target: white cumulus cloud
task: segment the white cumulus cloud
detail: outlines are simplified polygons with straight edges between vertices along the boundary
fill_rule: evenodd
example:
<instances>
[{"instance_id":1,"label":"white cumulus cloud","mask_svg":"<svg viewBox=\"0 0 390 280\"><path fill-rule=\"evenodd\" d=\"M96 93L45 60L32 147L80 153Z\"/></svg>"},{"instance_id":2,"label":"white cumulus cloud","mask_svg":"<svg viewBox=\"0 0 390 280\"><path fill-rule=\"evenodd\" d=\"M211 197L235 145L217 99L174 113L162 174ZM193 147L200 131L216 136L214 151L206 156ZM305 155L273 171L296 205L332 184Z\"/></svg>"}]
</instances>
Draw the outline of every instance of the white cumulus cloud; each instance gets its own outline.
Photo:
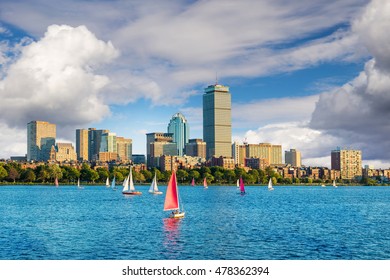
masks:
<instances>
[{"instance_id":1,"label":"white cumulus cloud","mask_svg":"<svg viewBox=\"0 0 390 280\"><path fill-rule=\"evenodd\" d=\"M110 83L109 77L97 73L100 67L108 63L118 56L118 52L110 42L105 42L100 40L84 26L74 27L63 25L51 25L41 39L23 47L19 58L7 70L5 77L0 82L0 94L2 101L0 105L0 121L10 127L25 129L27 123L32 120L45 120L56 124L60 127L69 127L73 128L95 121L99 121L110 113L109 107L103 101L100 95L102 89Z\"/></svg>"}]
</instances>

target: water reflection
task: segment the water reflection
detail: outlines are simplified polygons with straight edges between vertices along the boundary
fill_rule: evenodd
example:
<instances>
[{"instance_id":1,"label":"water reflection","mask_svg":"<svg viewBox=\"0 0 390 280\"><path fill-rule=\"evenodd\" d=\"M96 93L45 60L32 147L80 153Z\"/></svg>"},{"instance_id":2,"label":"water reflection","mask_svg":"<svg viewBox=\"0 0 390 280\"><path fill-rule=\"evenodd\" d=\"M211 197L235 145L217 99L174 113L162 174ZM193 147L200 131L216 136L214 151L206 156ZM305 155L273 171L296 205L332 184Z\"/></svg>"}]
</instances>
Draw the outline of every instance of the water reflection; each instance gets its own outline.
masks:
<instances>
[{"instance_id":1,"label":"water reflection","mask_svg":"<svg viewBox=\"0 0 390 280\"><path fill-rule=\"evenodd\" d=\"M180 219L167 218L163 219L163 231L164 235L163 246L163 250L162 255L167 259L178 259L181 252L183 248L183 243L180 238L180 228L182 220Z\"/></svg>"}]
</instances>

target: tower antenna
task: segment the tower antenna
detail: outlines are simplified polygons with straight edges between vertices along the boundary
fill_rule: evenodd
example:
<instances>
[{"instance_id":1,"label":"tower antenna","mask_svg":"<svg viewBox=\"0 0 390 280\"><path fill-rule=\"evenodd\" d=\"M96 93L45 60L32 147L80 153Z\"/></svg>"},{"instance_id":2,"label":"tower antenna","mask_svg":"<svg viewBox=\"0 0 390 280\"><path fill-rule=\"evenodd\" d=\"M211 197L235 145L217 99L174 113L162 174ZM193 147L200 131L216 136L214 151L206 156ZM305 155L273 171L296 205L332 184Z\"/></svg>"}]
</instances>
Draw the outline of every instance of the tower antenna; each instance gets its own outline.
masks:
<instances>
[{"instance_id":1,"label":"tower antenna","mask_svg":"<svg viewBox=\"0 0 390 280\"><path fill-rule=\"evenodd\" d=\"M216 76L216 80L215 85L218 85L218 79L217 70L215 74Z\"/></svg>"}]
</instances>

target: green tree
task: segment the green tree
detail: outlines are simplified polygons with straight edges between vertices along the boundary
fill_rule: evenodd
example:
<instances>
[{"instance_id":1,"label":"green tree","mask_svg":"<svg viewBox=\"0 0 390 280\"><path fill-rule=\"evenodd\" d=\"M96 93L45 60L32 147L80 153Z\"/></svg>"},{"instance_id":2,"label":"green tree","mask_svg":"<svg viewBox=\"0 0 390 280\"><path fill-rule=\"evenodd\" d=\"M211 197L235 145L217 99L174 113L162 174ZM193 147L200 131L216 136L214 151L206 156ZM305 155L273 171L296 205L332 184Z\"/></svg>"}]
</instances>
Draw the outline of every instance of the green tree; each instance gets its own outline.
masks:
<instances>
[{"instance_id":1,"label":"green tree","mask_svg":"<svg viewBox=\"0 0 390 280\"><path fill-rule=\"evenodd\" d=\"M198 182L200 178L200 174L199 171L198 171L194 169L193 169L189 171L188 177L189 181L192 181L192 178L194 178L195 182Z\"/></svg>"},{"instance_id":2,"label":"green tree","mask_svg":"<svg viewBox=\"0 0 390 280\"><path fill-rule=\"evenodd\" d=\"M142 170L141 172L143 175L145 179L145 181L150 182L151 182L154 175L154 172L152 175L152 172L148 170Z\"/></svg>"},{"instance_id":3,"label":"green tree","mask_svg":"<svg viewBox=\"0 0 390 280\"><path fill-rule=\"evenodd\" d=\"M214 179L216 183L221 183L222 179L223 179L223 175L224 175L220 170L216 170L218 171L215 171L214 175Z\"/></svg>"},{"instance_id":4,"label":"green tree","mask_svg":"<svg viewBox=\"0 0 390 280\"><path fill-rule=\"evenodd\" d=\"M43 183L50 179L50 174L49 169L47 165L39 165L35 170L36 178Z\"/></svg>"},{"instance_id":5,"label":"green tree","mask_svg":"<svg viewBox=\"0 0 390 280\"><path fill-rule=\"evenodd\" d=\"M21 178L23 181L32 183L32 182L36 180L36 176L34 172L31 168L28 168L23 171L22 170Z\"/></svg>"},{"instance_id":6,"label":"green tree","mask_svg":"<svg viewBox=\"0 0 390 280\"><path fill-rule=\"evenodd\" d=\"M224 180L230 184L236 182L236 175L234 171L228 169L224 171Z\"/></svg>"},{"instance_id":7,"label":"green tree","mask_svg":"<svg viewBox=\"0 0 390 280\"><path fill-rule=\"evenodd\" d=\"M1 165L0 166L0 181L2 181L6 178L8 177L8 173L6 169Z\"/></svg>"},{"instance_id":8,"label":"green tree","mask_svg":"<svg viewBox=\"0 0 390 280\"><path fill-rule=\"evenodd\" d=\"M105 182L108 177L110 176L109 172L106 168L98 167L100 168L96 168L98 169L96 170L99 176L100 181Z\"/></svg>"},{"instance_id":9,"label":"green tree","mask_svg":"<svg viewBox=\"0 0 390 280\"><path fill-rule=\"evenodd\" d=\"M188 175L187 171L186 171L183 169L179 169L176 174L177 176L178 181L180 181L182 183L187 179Z\"/></svg>"}]
</instances>

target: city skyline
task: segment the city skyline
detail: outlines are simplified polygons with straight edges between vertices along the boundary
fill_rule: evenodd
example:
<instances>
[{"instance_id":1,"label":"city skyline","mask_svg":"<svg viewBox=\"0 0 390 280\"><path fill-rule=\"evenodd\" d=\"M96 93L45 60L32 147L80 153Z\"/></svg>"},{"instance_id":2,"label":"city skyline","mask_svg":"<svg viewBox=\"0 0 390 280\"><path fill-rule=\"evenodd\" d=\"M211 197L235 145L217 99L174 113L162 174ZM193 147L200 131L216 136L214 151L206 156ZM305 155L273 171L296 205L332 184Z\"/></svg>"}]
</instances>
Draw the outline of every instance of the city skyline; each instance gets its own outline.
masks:
<instances>
[{"instance_id":1,"label":"city skyline","mask_svg":"<svg viewBox=\"0 0 390 280\"><path fill-rule=\"evenodd\" d=\"M336 147L350 147L363 151L363 163L386 168L390 166L390 141L388 137L389 68L390 54L383 46L388 46L387 32L390 4L385 1L350 0L333 3L314 1L307 3L286 3L282 1L246 1L221 3L217 1L178 1L174 3L156 3L152 1L116 3L100 0L93 3L66 1L64 10L55 0L21 3L6 0L1 3L3 12L0 16L0 95L4 101L0 105L0 129L4 135L0 141L0 158L8 158L12 155L24 155L26 150L26 135L25 126L31 119L44 120L58 125L57 137L60 142L75 142L74 129L81 127L107 128L133 141L133 154L145 154L145 133L166 130L167 121L176 112L183 113L191 127L191 138L202 138L202 92L218 75L218 83L229 86L232 98L232 141L281 144L284 150L296 149L302 152L302 165L330 166L330 151ZM86 13L81 16L78 12L81 6Z\"/></svg>"}]
</instances>

